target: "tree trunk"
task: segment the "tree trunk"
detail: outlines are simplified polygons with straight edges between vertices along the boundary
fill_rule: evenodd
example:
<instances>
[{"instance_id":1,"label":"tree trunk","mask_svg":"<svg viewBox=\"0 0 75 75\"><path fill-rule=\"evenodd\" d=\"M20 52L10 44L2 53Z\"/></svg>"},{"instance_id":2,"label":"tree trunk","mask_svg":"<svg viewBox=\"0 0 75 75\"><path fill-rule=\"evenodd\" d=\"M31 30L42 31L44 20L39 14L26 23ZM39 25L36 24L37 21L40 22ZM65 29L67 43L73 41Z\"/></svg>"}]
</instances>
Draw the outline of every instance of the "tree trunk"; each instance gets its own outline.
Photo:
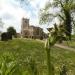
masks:
<instances>
[{"instance_id":1,"label":"tree trunk","mask_svg":"<svg viewBox=\"0 0 75 75\"><path fill-rule=\"evenodd\" d=\"M71 35L72 29L71 20L71 16L70 11L67 11L66 9L65 14L66 18L65 23L66 34L69 38L70 41L71 39Z\"/></svg>"}]
</instances>

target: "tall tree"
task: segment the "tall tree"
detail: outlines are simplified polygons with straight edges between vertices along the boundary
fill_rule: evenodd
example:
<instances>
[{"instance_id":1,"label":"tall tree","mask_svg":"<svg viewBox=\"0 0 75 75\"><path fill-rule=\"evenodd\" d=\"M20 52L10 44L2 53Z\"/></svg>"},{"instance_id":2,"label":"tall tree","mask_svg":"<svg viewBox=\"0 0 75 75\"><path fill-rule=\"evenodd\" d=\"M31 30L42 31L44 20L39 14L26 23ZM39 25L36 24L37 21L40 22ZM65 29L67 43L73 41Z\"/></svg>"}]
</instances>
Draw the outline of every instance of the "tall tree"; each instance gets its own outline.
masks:
<instances>
[{"instance_id":1,"label":"tall tree","mask_svg":"<svg viewBox=\"0 0 75 75\"><path fill-rule=\"evenodd\" d=\"M11 34L12 36L16 36L16 31L13 27L9 27L7 30L7 32Z\"/></svg>"},{"instance_id":2,"label":"tall tree","mask_svg":"<svg viewBox=\"0 0 75 75\"><path fill-rule=\"evenodd\" d=\"M45 7L46 8L42 11L41 15L42 13L41 17L41 21L44 23L50 22L53 18L54 20L54 17L58 17L59 19L60 20L64 22L64 24L66 32L65 31L66 35L70 38L68 39L71 39L71 35L73 22L74 18L75 6L75 0L53 0L53 2L52 3L48 2ZM60 9L60 11L54 14L49 12L49 11L51 7L54 9Z\"/></svg>"}]
</instances>

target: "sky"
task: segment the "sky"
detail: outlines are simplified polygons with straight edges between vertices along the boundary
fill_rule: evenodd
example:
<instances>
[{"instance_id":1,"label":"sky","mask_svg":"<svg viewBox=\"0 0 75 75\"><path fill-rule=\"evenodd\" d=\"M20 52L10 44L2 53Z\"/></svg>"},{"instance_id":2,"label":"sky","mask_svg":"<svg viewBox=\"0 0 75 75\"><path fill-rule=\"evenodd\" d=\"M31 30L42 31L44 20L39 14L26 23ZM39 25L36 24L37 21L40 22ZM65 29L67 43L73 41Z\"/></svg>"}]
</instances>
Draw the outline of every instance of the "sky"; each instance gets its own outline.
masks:
<instances>
[{"instance_id":1,"label":"sky","mask_svg":"<svg viewBox=\"0 0 75 75\"><path fill-rule=\"evenodd\" d=\"M39 10L43 8L45 5L45 3L49 0L30 0L30 2L27 6L28 1L27 3L27 0L26 1L26 5L24 2L22 3L19 2L19 0L0 0L0 18L2 18L2 20L4 23L3 28L1 28L0 29L2 29L2 30L4 33L9 26L13 26L17 31L17 32L21 32L21 20L23 17L26 18L30 19L30 25L39 26L39 16L38 18L39 14ZM45 29L46 28L45 24L44 26L40 26Z\"/></svg>"}]
</instances>

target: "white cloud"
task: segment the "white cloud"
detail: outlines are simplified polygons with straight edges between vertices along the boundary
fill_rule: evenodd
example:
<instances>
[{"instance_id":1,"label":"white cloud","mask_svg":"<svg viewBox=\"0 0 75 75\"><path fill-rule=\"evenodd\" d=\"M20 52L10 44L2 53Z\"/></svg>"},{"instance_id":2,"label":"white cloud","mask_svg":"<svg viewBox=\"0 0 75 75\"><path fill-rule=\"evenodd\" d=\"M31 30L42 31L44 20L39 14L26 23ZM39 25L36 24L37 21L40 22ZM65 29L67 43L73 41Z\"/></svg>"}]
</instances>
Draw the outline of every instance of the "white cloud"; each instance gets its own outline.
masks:
<instances>
[{"instance_id":1,"label":"white cloud","mask_svg":"<svg viewBox=\"0 0 75 75\"><path fill-rule=\"evenodd\" d=\"M9 0L5 1L7 0L1 0L0 5L0 16L4 21L5 23L3 31L6 31L6 28L10 26L10 25L14 25L12 26L16 27L17 31L20 31L21 19L21 18L25 17L29 18L30 17L30 13L25 10L24 10L20 7L15 8L17 7L13 8L15 7L13 6L9 3ZM9 18L11 19L8 19ZM19 28L18 29L18 27L19 27Z\"/></svg>"},{"instance_id":2,"label":"white cloud","mask_svg":"<svg viewBox=\"0 0 75 75\"><path fill-rule=\"evenodd\" d=\"M28 8L29 9L21 8L19 3L20 2L18 2L14 0L0 0L0 16L3 20L5 23L3 31L6 31L6 27L7 28L12 25L15 27L18 32L20 32L21 22L22 17L25 17L30 18L30 23L31 25L35 25L35 26L39 24L38 14L41 7L42 9L45 5L45 3L49 0L32 0L30 1L31 9L29 5Z\"/></svg>"},{"instance_id":3,"label":"white cloud","mask_svg":"<svg viewBox=\"0 0 75 75\"><path fill-rule=\"evenodd\" d=\"M33 7L37 9L43 8L45 5L47 1L50 1L48 0L33 0L30 2Z\"/></svg>"},{"instance_id":4,"label":"white cloud","mask_svg":"<svg viewBox=\"0 0 75 75\"><path fill-rule=\"evenodd\" d=\"M19 19L23 17L23 16L28 17L30 17L27 15L29 15L27 11L26 11L21 8L15 8L11 5L9 4L6 4L2 5L1 9L2 7L2 9L0 13L3 14L4 13L8 13L14 16L15 17L17 18L15 19Z\"/></svg>"}]
</instances>

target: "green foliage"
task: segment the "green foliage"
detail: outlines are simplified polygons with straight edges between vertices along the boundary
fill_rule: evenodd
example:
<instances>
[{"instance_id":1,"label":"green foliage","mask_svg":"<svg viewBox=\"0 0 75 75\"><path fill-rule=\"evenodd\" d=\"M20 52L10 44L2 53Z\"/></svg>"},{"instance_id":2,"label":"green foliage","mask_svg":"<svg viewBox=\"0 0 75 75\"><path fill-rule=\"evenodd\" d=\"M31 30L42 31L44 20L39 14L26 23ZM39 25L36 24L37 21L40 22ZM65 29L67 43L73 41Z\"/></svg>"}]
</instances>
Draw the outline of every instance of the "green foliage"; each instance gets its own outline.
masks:
<instances>
[{"instance_id":1,"label":"green foliage","mask_svg":"<svg viewBox=\"0 0 75 75\"><path fill-rule=\"evenodd\" d=\"M1 61L0 64L0 75L16 75L14 74L18 75L22 75L20 70L19 69L18 65L19 66L16 62L17 61L14 61L7 56L3 56Z\"/></svg>"},{"instance_id":2,"label":"green foliage","mask_svg":"<svg viewBox=\"0 0 75 75\"><path fill-rule=\"evenodd\" d=\"M1 34L1 41L7 41L8 40L7 36L7 32L6 34L5 32Z\"/></svg>"},{"instance_id":3,"label":"green foliage","mask_svg":"<svg viewBox=\"0 0 75 75\"><path fill-rule=\"evenodd\" d=\"M16 36L16 31L13 27L9 27L7 30L7 32L11 34L12 36Z\"/></svg>"},{"instance_id":4,"label":"green foliage","mask_svg":"<svg viewBox=\"0 0 75 75\"><path fill-rule=\"evenodd\" d=\"M5 32L1 34L1 41L5 41L12 40L12 35L10 33L6 32Z\"/></svg>"},{"instance_id":5,"label":"green foliage","mask_svg":"<svg viewBox=\"0 0 75 75\"><path fill-rule=\"evenodd\" d=\"M36 64L35 60L32 59L32 57L29 61L30 71L31 69L31 75L38 75L37 65Z\"/></svg>"},{"instance_id":6,"label":"green foliage","mask_svg":"<svg viewBox=\"0 0 75 75\"><path fill-rule=\"evenodd\" d=\"M67 69L65 65L61 68L63 69L60 71L60 75L67 75Z\"/></svg>"}]
</instances>

